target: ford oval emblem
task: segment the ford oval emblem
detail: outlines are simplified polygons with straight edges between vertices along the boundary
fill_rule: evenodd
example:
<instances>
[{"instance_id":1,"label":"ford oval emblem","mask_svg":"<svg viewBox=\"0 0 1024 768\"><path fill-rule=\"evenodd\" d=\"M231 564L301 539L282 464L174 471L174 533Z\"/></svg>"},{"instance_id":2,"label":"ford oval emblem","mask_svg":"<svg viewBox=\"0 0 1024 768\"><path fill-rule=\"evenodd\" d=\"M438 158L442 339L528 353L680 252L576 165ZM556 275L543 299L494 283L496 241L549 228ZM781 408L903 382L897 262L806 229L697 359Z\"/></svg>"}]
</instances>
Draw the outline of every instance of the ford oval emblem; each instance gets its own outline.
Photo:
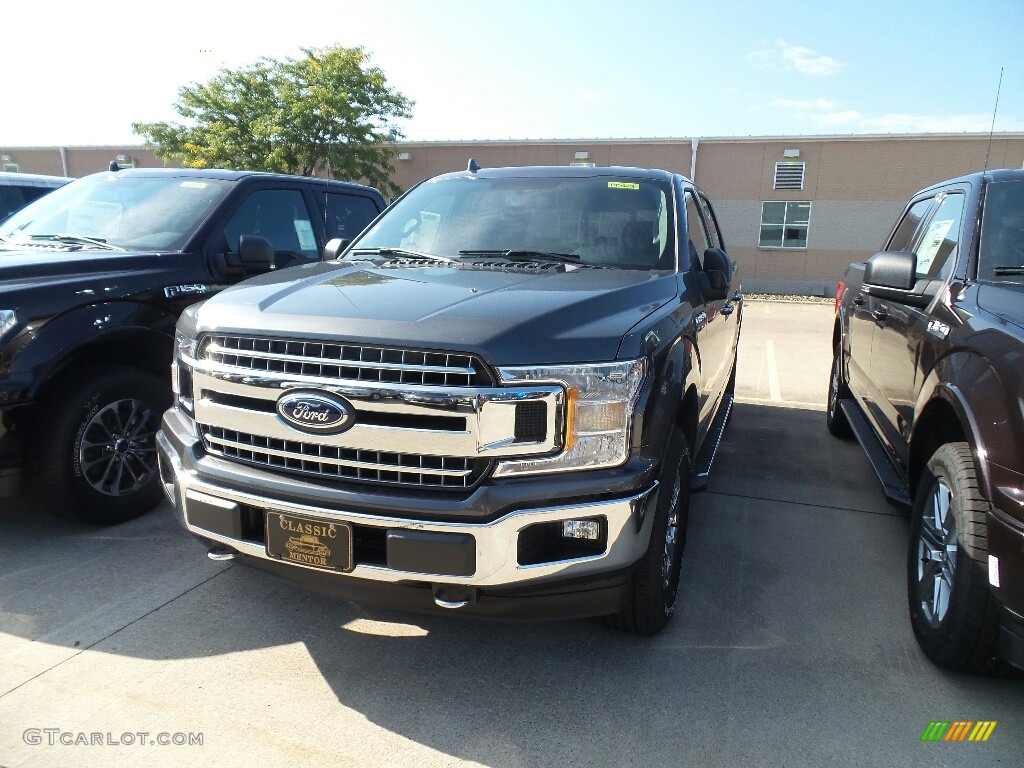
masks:
<instances>
[{"instance_id":1,"label":"ford oval emblem","mask_svg":"<svg viewBox=\"0 0 1024 768\"><path fill-rule=\"evenodd\" d=\"M294 391L283 395L277 400L276 407L277 412L284 421L297 430L314 434L337 434L349 429L354 423L354 412L352 406L341 397L326 392Z\"/></svg>"}]
</instances>

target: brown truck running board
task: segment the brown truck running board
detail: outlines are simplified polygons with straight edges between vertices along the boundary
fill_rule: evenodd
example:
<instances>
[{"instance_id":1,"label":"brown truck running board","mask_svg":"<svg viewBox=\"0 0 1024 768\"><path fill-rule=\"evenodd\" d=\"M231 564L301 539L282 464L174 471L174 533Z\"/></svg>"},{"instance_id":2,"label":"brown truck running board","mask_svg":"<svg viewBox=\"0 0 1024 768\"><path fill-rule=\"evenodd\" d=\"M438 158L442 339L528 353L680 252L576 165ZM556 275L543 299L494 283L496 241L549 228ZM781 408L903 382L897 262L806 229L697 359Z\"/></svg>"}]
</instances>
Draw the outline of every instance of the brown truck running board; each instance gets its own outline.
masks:
<instances>
[{"instance_id":1,"label":"brown truck running board","mask_svg":"<svg viewBox=\"0 0 1024 768\"><path fill-rule=\"evenodd\" d=\"M911 508L912 502L907 485L872 430L864 415L852 399L841 399L839 404L857 440L860 444L870 464L881 484L884 495L889 503L902 508Z\"/></svg>"}]
</instances>

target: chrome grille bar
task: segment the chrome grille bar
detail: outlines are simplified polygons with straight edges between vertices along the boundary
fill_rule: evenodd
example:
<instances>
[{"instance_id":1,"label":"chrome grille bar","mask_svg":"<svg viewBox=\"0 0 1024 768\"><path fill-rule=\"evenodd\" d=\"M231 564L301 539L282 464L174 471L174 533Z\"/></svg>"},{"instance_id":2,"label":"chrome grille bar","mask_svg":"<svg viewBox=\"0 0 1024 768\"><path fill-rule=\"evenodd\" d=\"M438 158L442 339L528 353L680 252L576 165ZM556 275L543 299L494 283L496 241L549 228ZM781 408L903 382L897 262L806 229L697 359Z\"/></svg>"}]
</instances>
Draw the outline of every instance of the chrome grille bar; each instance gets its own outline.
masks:
<instances>
[{"instance_id":1,"label":"chrome grille bar","mask_svg":"<svg viewBox=\"0 0 1024 768\"><path fill-rule=\"evenodd\" d=\"M298 441L282 441L207 425L200 425L204 446L209 453L241 462L325 478L395 484L405 486L438 487L458 489L471 487L483 476L489 462L464 458L439 457L337 448Z\"/></svg>"},{"instance_id":2,"label":"chrome grille bar","mask_svg":"<svg viewBox=\"0 0 1024 768\"><path fill-rule=\"evenodd\" d=\"M252 370L352 380L432 386L487 386L494 383L486 367L476 356L470 354L403 349L339 343L273 339L257 337L213 334L204 336L199 342L200 358L216 363Z\"/></svg>"}]
</instances>

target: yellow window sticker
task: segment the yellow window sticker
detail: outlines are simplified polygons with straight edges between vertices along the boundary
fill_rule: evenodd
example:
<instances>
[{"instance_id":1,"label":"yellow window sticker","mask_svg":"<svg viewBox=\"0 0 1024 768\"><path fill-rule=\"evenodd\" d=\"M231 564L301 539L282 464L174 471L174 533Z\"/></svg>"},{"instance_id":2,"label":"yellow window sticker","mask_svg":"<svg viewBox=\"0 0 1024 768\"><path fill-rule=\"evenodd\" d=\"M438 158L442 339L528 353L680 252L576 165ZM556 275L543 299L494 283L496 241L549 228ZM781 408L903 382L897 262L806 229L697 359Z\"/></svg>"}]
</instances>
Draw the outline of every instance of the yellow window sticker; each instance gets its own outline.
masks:
<instances>
[{"instance_id":1,"label":"yellow window sticker","mask_svg":"<svg viewBox=\"0 0 1024 768\"><path fill-rule=\"evenodd\" d=\"M640 187L639 183L626 182L608 181L608 188L621 189L626 189L639 190Z\"/></svg>"}]
</instances>

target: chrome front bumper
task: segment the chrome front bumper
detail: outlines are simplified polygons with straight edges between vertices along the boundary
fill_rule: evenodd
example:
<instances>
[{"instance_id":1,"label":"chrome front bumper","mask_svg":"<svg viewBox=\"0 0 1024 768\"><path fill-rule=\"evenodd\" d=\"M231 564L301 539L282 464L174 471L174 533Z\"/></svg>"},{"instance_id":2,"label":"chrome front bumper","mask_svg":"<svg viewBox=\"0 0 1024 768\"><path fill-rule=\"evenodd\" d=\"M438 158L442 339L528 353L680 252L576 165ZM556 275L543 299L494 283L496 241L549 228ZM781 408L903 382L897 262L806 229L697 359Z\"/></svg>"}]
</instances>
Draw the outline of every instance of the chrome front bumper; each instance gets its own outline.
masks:
<instances>
[{"instance_id":1,"label":"chrome front bumper","mask_svg":"<svg viewBox=\"0 0 1024 768\"><path fill-rule=\"evenodd\" d=\"M188 452L198 446L198 439L184 431L176 434L173 442L162 430L157 437L161 476L164 489L184 527L194 535L219 544L242 555L276 563L284 562L268 555L264 542L239 539L210 531L189 522L189 505L194 502L238 504L250 508L296 514L329 522L375 527L392 531L472 535L476 548L475 571L468 577L398 570L381 565L356 563L352 571L342 574L290 562L285 565L322 574L327 578L361 579L374 582L396 583L421 582L491 588L513 587L610 573L632 566L643 556L649 542L657 498L657 483L641 492L619 499L516 510L488 523L448 523L325 509L314 505L285 502L255 492L247 492L221 487L203 480L197 471L186 467L173 444L183 445ZM519 534L530 525L582 518L602 518L608 531L605 551L591 555L525 565L518 562ZM259 489L259 471L238 464L236 483ZM173 429L178 420L170 411L164 421L164 430ZM252 475L252 483L246 483L246 475Z\"/></svg>"}]
</instances>

